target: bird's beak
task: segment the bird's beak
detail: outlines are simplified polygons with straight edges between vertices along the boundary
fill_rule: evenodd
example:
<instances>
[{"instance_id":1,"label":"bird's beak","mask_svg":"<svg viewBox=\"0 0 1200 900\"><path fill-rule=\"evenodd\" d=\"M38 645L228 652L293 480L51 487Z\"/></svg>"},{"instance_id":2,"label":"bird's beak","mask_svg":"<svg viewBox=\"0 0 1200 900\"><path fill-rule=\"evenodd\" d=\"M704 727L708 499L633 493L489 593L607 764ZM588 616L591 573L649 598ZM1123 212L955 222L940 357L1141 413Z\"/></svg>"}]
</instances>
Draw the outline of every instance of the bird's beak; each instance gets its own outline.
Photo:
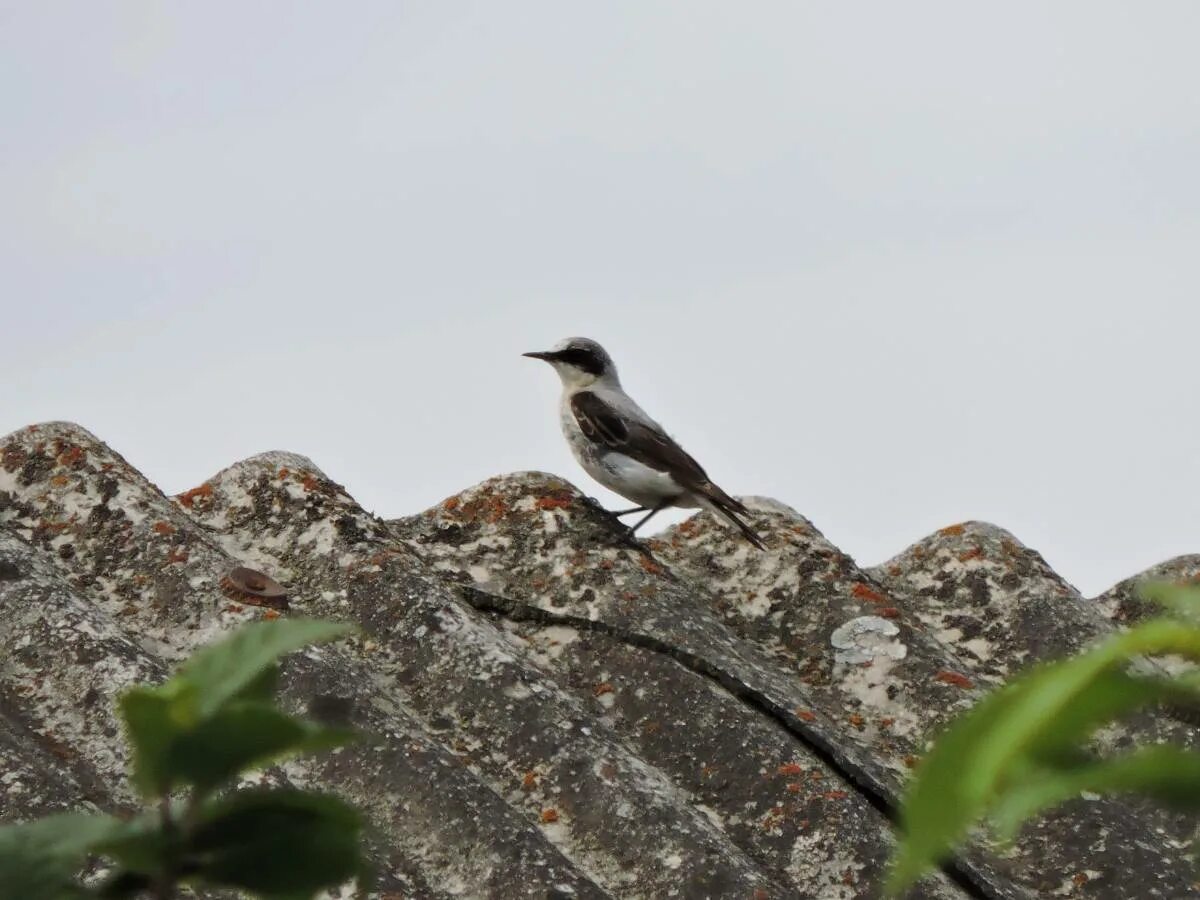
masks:
<instances>
[{"instance_id":1,"label":"bird's beak","mask_svg":"<svg viewBox=\"0 0 1200 900\"><path fill-rule=\"evenodd\" d=\"M523 353L522 356L545 361L549 361L553 359L553 354L549 352L536 351L532 352Z\"/></svg>"}]
</instances>

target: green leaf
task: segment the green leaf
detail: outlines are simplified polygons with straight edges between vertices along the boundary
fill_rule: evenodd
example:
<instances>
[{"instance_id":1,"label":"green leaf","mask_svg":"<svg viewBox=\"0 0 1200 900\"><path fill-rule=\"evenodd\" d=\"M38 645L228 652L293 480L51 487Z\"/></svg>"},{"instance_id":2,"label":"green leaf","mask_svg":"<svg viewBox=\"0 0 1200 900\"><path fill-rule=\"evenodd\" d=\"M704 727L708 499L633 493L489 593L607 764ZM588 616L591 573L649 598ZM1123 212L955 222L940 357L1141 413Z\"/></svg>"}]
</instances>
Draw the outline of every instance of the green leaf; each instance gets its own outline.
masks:
<instances>
[{"instance_id":1,"label":"green leaf","mask_svg":"<svg viewBox=\"0 0 1200 900\"><path fill-rule=\"evenodd\" d=\"M262 699L262 680L278 658L313 643L330 640L351 633L355 628L345 624L303 619L279 619L252 623L241 628L229 637L194 654L181 668L177 678L195 689L195 715L198 720L211 715L227 701L249 690L248 698Z\"/></svg>"},{"instance_id":2,"label":"green leaf","mask_svg":"<svg viewBox=\"0 0 1200 900\"><path fill-rule=\"evenodd\" d=\"M1200 754L1169 745L1159 745L1140 749L1116 759L1097 761L1082 767L1065 770L1049 769L1033 772L1001 797L990 816L1002 840L1011 840L1023 822L1044 809L1073 798L1084 792L1105 793L1139 792L1152 796L1164 805L1182 809L1200 809Z\"/></svg>"},{"instance_id":3,"label":"green leaf","mask_svg":"<svg viewBox=\"0 0 1200 900\"><path fill-rule=\"evenodd\" d=\"M313 731L313 727L298 722L290 730L293 736L285 741L279 713L270 725L255 729L239 744L208 722L232 701L256 702L263 708L272 697L280 674L276 659L310 643L333 638L353 630L350 626L302 619L251 623L218 643L198 651L168 682L156 687L137 686L121 696L120 707L133 748L133 781L145 797L152 799L164 796L180 783L195 783L207 789L237 772L229 768L237 759L248 765L280 753L325 747L344 742L344 734L335 739L334 732ZM187 753L187 742L196 736L213 756L206 765L195 752ZM238 725L255 717L244 711L239 714ZM186 769L176 771L175 766L181 759Z\"/></svg>"},{"instance_id":4,"label":"green leaf","mask_svg":"<svg viewBox=\"0 0 1200 900\"><path fill-rule=\"evenodd\" d=\"M193 785L205 793L247 769L264 765L283 756L334 748L354 740L354 732L327 728L292 717L266 703L234 701L174 742L168 751L167 764L176 781Z\"/></svg>"},{"instance_id":5,"label":"green leaf","mask_svg":"<svg viewBox=\"0 0 1200 900\"><path fill-rule=\"evenodd\" d=\"M280 677L280 666L276 663L272 663L265 668L243 688L234 695L233 699L269 703L273 701L277 690Z\"/></svg>"},{"instance_id":6,"label":"green leaf","mask_svg":"<svg viewBox=\"0 0 1200 900\"><path fill-rule=\"evenodd\" d=\"M971 824L981 817L986 807L987 797L972 793L971 769L976 748L986 742L993 731L994 723L1008 713L1021 699L1021 685L1012 685L985 696L945 732L919 766L906 794L901 811L902 840L893 861L886 887L887 894L900 894L964 837Z\"/></svg>"},{"instance_id":7,"label":"green leaf","mask_svg":"<svg viewBox=\"0 0 1200 900\"><path fill-rule=\"evenodd\" d=\"M75 874L96 845L121 833L127 828L127 824L111 816L68 813L48 817L28 824L13 825L0 828L0 900L57 900L82 896L84 891L73 881Z\"/></svg>"},{"instance_id":8,"label":"green leaf","mask_svg":"<svg viewBox=\"0 0 1200 900\"><path fill-rule=\"evenodd\" d=\"M1155 620L1112 638L1091 651L1063 661L1042 665L986 698L949 728L919 767L907 793L901 817L904 836L886 887L898 894L965 837L970 827L981 819L1013 774L1043 763L1066 762L1079 757L1079 743L1100 724L1116 716L1162 697L1163 683L1150 679L1137 679L1115 670L1130 660L1143 654L1176 653L1200 659L1200 631L1178 621Z\"/></svg>"},{"instance_id":9,"label":"green leaf","mask_svg":"<svg viewBox=\"0 0 1200 900\"><path fill-rule=\"evenodd\" d=\"M193 836L191 851L200 877L211 882L255 892L271 898L309 897L321 890L341 885L362 870L360 845L361 817L352 807L337 798L313 793L279 789L245 791L206 805Z\"/></svg>"},{"instance_id":10,"label":"green leaf","mask_svg":"<svg viewBox=\"0 0 1200 900\"><path fill-rule=\"evenodd\" d=\"M1080 760L1081 745L1098 727L1135 709L1156 704L1168 698L1181 698L1187 692L1165 679L1132 676L1123 671L1110 669L1097 672L1091 680L1082 685L1070 703L1058 711L1051 726L1030 734L1023 754L1047 762Z\"/></svg>"},{"instance_id":11,"label":"green leaf","mask_svg":"<svg viewBox=\"0 0 1200 900\"><path fill-rule=\"evenodd\" d=\"M143 875L154 876L172 867L181 855L183 835L178 829L167 830L163 828L161 819L157 813L148 813L125 823L125 827L93 845L92 852L113 859L125 871Z\"/></svg>"},{"instance_id":12,"label":"green leaf","mask_svg":"<svg viewBox=\"0 0 1200 900\"><path fill-rule=\"evenodd\" d=\"M163 796L171 789L173 782L169 767L168 756L171 745L183 730L184 724L179 721L174 708L175 702L168 693L159 688L139 686L126 691L120 698L118 704L133 751L133 765L132 780L144 797L152 799Z\"/></svg>"},{"instance_id":13,"label":"green leaf","mask_svg":"<svg viewBox=\"0 0 1200 900\"><path fill-rule=\"evenodd\" d=\"M1160 582L1139 585L1138 592L1141 598L1157 604L1183 619L1196 623L1200 622L1200 587Z\"/></svg>"}]
</instances>

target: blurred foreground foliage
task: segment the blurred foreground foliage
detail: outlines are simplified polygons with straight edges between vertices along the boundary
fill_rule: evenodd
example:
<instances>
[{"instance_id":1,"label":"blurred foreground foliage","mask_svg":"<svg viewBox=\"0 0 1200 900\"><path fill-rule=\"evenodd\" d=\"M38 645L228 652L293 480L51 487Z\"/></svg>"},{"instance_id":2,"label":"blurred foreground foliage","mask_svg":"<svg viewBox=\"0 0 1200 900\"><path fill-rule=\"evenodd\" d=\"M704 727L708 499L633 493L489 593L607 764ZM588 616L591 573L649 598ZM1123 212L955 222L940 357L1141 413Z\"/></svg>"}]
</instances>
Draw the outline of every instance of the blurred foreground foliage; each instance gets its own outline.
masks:
<instances>
[{"instance_id":1,"label":"blurred foreground foliage","mask_svg":"<svg viewBox=\"0 0 1200 900\"><path fill-rule=\"evenodd\" d=\"M340 746L353 739L353 732L330 728L285 714L274 702L281 656L315 642L332 640L353 630L345 625L298 619L253 622L222 641L196 652L170 680L158 686L136 686L121 695L119 708L132 749L132 781L150 808L135 818L69 813L0 829L0 900L60 900L64 898L172 897L180 885L232 887L269 900L301 900L366 874L360 845L363 824L356 810L337 797L287 788L233 789L241 773L289 756ZM88 858L100 858L108 869L96 884L84 885L77 877Z\"/></svg>"},{"instance_id":2,"label":"blurred foreground foliage","mask_svg":"<svg viewBox=\"0 0 1200 900\"><path fill-rule=\"evenodd\" d=\"M1043 810L1085 793L1138 792L1170 808L1200 811L1200 754L1170 744L1143 746L1116 758L1098 758L1086 745L1097 729L1138 709L1153 706L1200 710L1200 669L1174 677L1160 675L1142 662L1145 656L1172 654L1200 663L1200 587L1158 584L1142 588L1143 597L1164 607L1170 615L1140 624L1075 657L1039 665L984 698L949 726L919 765L903 801L900 818L902 835L887 883L888 895L896 896L953 852L975 826L986 820L1001 841L1012 841L1023 822Z\"/></svg>"}]
</instances>

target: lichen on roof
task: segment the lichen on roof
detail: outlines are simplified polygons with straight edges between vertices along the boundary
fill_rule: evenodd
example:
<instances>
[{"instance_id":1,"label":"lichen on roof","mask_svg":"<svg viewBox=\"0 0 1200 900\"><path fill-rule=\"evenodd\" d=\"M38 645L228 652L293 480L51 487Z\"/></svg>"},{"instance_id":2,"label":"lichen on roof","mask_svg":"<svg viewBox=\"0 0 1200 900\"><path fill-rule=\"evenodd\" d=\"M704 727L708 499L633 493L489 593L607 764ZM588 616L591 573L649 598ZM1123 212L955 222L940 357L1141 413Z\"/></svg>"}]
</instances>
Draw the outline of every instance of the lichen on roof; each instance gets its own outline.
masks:
<instances>
[{"instance_id":1,"label":"lichen on roof","mask_svg":"<svg viewBox=\"0 0 1200 900\"><path fill-rule=\"evenodd\" d=\"M18 430L0 445L0 821L81 807L121 810L133 802L122 774L128 762L111 701L128 684L158 680L194 649L248 620L291 613L354 621L362 636L289 659L282 692L287 705L346 720L374 736L372 742L266 772L264 778L336 790L362 806L383 836L376 853L385 891L412 897L622 897L853 898L874 896L894 840L889 820L911 767L933 733L991 685L1032 660L1076 650L1125 623L1130 583L1095 601L1084 598L1011 534L977 522L947 527L879 568L862 569L796 511L771 499L746 498L769 549L761 554L705 513L650 539L647 554L622 541L616 523L568 482L540 472L490 478L419 514L390 522L372 515L308 458L279 452L244 459L170 499L98 438L67 422ZM1180 848L1194 824L1117 798L1081 799L1040 819L1005 853L978 841L949 868L917 885L913 897L1183 897L1193 890L1194 871ZM1195 744L1196 731L1183 723L1145 716L1102 736L1112 746L1167 740ZM238 568L261 573L286 596L288 609L259 606L223 585ZM1198 556L1150 573L1193 578Z\"/></svg>"}]
</instances>

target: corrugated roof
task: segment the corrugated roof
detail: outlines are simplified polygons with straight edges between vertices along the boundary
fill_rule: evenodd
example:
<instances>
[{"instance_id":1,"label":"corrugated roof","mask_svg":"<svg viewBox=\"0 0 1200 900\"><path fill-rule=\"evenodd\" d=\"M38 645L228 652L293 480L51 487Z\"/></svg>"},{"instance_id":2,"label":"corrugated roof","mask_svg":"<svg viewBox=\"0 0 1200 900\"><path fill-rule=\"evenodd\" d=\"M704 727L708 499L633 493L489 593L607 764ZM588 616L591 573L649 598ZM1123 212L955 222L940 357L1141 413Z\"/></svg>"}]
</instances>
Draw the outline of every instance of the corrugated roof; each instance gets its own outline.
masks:
<instances>
[{"instance_id":1,"label":"corrugated roof","mask_svg":"<svg viewBox=\"0 0 1200 900\"><path fill-rule=\"evenodd\" d=\"M771 548L761 554L703 514L652 540L652 557L618 543L614 523L567 482L535 472L490 479L417 516L390 522L369 514L305 457L273 452L238 463L176 498L167 498L110 448L78 426L54 422L10 434L0 448L0 751L0 820L84 805L118 809L134 801L123 777L127 759L111 700L130 683L157 679L197 647L242 622L278 612L237 602L219 584L235 565L263 571L286 588L293 613L358 622L362 638L299 654L286 666L285 703L324 715L333 709L378 740L271 770L264 777L337 790L364 806L379 827L387 890L416 897L865 897L874 895L892 842L888 819L908 771L931 732L1004 676L1038 658L1071 652L1118 627L1111 619L1129 604L1128 584L1097 601L1084 598L1010 534L977 522L945 528L879 568L862 570L799 514L773 501L747 500ZM1182 847L1196 823L1133 800L1077 799L1035 823L1008 854L977 845L912 893L920 897L1182 897L1196 894L1195 872ZM1104 733L1108 745L1170 740L1196 745L1196 729L1163 716L1146 716ZM1191 557L1167 573L1195 574Z\"/></svg>"}]
</instances>

